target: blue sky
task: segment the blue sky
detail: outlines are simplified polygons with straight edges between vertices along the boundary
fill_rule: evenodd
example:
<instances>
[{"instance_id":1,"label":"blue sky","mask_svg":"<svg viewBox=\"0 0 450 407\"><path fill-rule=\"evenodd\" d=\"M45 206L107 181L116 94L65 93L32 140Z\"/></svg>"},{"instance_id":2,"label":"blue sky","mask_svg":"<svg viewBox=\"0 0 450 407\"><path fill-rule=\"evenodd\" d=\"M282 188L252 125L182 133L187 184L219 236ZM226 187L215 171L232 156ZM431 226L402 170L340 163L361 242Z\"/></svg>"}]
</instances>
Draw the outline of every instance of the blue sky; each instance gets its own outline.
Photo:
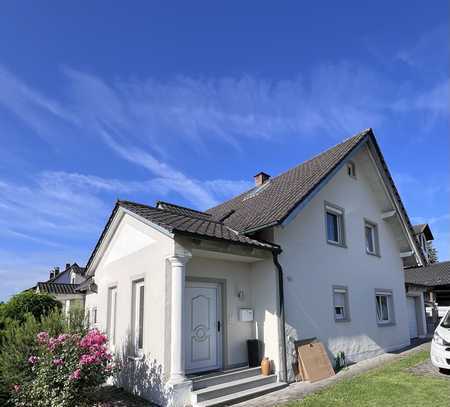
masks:
<instances>
[{"instance_id":1,"label":"blue sky","mask_svg":"<svg viewBox=\"0 0 450 407\"><path fill-rule=\"evenodd\" d=\"M409 1L283 2L151 2L65 2L47 1L24 3L4 1L0 18L0 300L47 277L49 268L71 262L85 263L118 197L153 204L158 198L201 209L205 209L251 186L253 174L261 170L275 175L367 127L373 128L413 222L430 222L441 260L450 259L449 168L449 44L448 2Z\"/></svg>"}]
</instances>

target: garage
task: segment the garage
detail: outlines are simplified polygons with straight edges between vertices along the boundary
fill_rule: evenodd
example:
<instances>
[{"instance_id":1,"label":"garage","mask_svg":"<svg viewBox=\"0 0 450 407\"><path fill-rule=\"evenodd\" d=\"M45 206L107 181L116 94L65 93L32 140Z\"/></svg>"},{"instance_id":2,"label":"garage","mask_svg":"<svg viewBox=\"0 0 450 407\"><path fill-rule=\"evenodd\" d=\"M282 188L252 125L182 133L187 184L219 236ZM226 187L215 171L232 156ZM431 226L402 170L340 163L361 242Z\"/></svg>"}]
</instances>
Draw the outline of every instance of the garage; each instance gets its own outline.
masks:
<instances>
[{"instance_id":1,"label":"garage","mask_svg":"<svg viewBox=\"0 0 450 407\"><path fill-rule=\"evenodd\" d=\"M416 338L419 336L418 333L417 309L416 302L417 304L416 298L418 297L411 296L407 296L408 317L409 325L409 330L410 338Z\"/></svg>"}]
</instances>

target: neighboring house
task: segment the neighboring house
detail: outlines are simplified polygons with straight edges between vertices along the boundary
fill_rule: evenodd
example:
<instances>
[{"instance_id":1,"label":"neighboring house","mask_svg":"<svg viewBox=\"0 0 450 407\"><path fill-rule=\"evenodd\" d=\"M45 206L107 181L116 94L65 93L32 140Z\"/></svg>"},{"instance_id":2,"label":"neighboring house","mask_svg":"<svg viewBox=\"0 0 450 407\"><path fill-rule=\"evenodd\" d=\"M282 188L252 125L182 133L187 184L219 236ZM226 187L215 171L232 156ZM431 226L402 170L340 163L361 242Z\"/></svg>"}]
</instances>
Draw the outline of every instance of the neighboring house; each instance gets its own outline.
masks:
<instances>
[{"instance_id":1,"label":"neighboring house","mask_svg":"<svg viewBox=\"0 0 450 407\"><path fill-rule=\"evenodd\" d=\"M450 310L450 261L445 261L432 264L426 267L412 268L405 270L405 281L407 285L423 286L426 293L425 299L429 302L437 305L439 314L438 314L441 318L449 308Z\"/></svg>"},{"instance_id":2,"label":"neighboring house","mask_svg":"<svg viewBox=\"0 0 450 407\"><path fill-rule=\"evenodd\" d=\"M45 292L53 295L56 299L62 303L64 311L68 313L71 308L78 307L84 308L85 290L80 290L80 285L86 281L85 272L85 268L81 267L76 263L71 264L67 263L64 271L60 272L59 266L50 271L50 278L45 282L38 282L34 289L38 292Z\"/></svg>"},{"instance_id":3,"label":"neighboring house","mask_svg":"<svg viewBox=\"0 0 450 407\"><path fill-rule=\"evenodd\" d=\"M86 275L94 280L97 288L86 295L86 309L97 309L98 327L107 331L112 349L124 361L120 384L159 404L170 405L231 403L237 399L273 390L292 380L296 340L316 337L323 342L330 357L343 350L349 361L359 361L383 352L396 350L410 343L410 335L403 263L422 267L427 263L372 131L368 129L276 177L261 172L256 176L254 188L222 204L203 212L159 201L155 207L126 201L117 202L86 267ZM246 343L249 338L261 340L264 355L272 361L274 374L263 378L256 369L239 370L217 376L202 378L202 372L246 367L248 361Z\"/></svg>"},{"instance_id":4,"label":"neighboring house","mask_svg":"<svg viewBox=\"0 0 450 407\"><path fill-rule=\"evenodd\" d=\"M427 242L434 240L434 238L430 228L428 224L419 224L417 225L413 225L414 232L418 240L424 254L428 262L429 258L428 247Z\"/></svg>"}]
</instances>

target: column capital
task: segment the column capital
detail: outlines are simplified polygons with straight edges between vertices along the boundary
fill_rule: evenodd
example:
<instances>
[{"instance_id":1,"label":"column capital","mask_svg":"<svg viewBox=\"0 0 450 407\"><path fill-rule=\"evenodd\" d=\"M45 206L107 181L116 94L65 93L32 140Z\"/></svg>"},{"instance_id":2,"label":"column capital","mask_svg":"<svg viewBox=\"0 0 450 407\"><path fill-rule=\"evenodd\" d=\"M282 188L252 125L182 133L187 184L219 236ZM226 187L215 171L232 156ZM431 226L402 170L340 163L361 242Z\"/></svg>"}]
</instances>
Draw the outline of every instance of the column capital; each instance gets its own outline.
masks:
<instances>
[{"instance_id":1,"label":"column capital","mask_svg":"<svg viewBox=\"0 0 450 407\"><path fill-rule=\"evenodd\" d=\"M183 253L183 254L171 256L167 258L173 267L174 266L182 267L191 259L192 255L187 253Z\"/></svg>"}]
</instances>

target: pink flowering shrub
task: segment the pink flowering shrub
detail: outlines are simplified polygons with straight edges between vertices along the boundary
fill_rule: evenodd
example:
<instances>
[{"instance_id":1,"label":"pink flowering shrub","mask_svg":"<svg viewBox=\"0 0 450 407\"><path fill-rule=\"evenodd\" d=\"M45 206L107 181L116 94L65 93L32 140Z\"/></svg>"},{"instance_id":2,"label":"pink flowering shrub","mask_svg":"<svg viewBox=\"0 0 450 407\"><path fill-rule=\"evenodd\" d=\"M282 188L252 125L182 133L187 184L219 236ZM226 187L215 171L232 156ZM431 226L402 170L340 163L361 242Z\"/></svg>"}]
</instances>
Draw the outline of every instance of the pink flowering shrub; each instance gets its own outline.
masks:
<instances>
[{"instance_id":1,"label":"pink flowering shrub","mask_svg":"<svg viewBox=\"0 0 450 407\"><path fill-rule=\"evenodd\" d=\"M97 330L91 330L84 336L77 334L62 334L53 338L46 332L40 332L36 337L37 352L27 358L30 371L30 380L26 383L16 383L11 390L13 404L17 406L32 406L41 407L48 406L67 407L78 406L82 404L83 395L104 383L113 373L114 367L111 361L112 357L107 348L107 337Z\"/></svg>"}]
</instances>

